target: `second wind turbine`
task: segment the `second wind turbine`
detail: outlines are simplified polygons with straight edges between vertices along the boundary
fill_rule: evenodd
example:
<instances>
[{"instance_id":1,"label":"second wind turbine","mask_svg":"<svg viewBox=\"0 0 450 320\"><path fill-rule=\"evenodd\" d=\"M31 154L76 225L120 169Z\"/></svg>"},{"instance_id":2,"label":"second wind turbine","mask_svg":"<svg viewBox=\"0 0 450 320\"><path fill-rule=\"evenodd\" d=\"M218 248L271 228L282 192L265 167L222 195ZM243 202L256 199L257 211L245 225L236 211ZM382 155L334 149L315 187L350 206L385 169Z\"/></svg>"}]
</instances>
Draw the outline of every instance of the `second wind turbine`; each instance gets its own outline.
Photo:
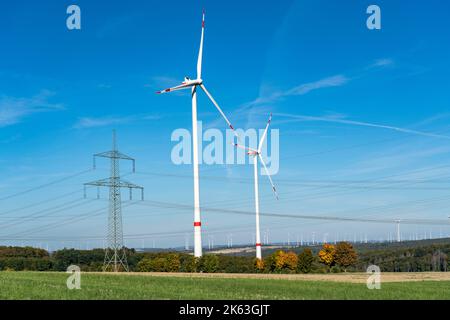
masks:
<instances>
[{"instance_id":1,"label":"second wind turbine","mask_svg":"<svg viewBox=\"0 0 450 320\"><path fill-rule=\"evenodd\" d=\"M186 89L191 89L192 109L192 126L193 162L194 194L194 257L202 257L201 221L200 203L199 180L199 170L198 147L197 111L197 87L200 87L205 93L225 120L230 128L234 131L236 131L228 119L210 93L209 93L204 85L202 77L202 64L203 48L205 24L205 13L203 10L201 38L197 64L197 79L192 80L186 76L184 80L180 85L157 92L158 94L171 92L174 91Z\"/></svg>"},{"instance_id":2,"label":"second wind turbine","mask_svg":"<svg viewBox=\"0 0 450 320\"><path fill-rule=\"evenodd\" d=\"M247 154L253 157L254 171L254 185L255 199L256 221L256 258L262 261L262 248L260 226L260 218L259 195L259 172L258 161L260 161L271 184L275 196L278 201L278 194L271 177L267 167L263 159L261 154L264 143L267 136L268 131L272 118L272 114L271 114L268 121L263 135L259 143L258 150L254 149L237 144L234 143L235 147L243 149L247 151Z\"/></svg>"}]
</instances>

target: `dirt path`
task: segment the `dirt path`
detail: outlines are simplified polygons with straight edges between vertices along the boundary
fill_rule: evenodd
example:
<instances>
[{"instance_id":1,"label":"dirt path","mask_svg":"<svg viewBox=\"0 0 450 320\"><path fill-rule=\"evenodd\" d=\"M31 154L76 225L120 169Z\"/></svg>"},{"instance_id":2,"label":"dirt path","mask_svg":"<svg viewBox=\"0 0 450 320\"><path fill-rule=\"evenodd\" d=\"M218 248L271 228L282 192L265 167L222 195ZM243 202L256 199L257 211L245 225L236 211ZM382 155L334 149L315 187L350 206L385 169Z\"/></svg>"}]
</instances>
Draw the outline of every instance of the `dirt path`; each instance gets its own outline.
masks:
<instances>
[{"instance_id":1,"label":"dirt path","mask_svg":"<svg viewBox=\"0 0 450 320\"><path fill-rule=\"evenodd\" d=\"M296 274L292 275L282 274L202 274L180 273L142 273L133 272L129 273L120 273L120 275L160 277L208 278L239 279L273 279L286 280L309 281L327 281L340 282L365 283L369 275L364 273L352 273L330 274ZM421 273L381 273L381 282L398 282L421 281L450 281L450 272L425 272ZM114 273L106 273L110 275L114 275Z\"/></svg>"}]
</instances>

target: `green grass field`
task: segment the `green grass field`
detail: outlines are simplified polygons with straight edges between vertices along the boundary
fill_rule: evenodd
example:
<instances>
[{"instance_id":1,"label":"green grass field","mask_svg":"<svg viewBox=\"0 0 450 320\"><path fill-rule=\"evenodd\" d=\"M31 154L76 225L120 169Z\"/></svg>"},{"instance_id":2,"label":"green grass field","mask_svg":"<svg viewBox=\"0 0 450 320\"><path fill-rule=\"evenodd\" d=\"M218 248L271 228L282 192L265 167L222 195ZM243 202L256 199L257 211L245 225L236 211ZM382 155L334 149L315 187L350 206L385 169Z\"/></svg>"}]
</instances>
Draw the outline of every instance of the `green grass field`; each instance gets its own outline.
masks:
<instances>
[{"instance_id":1,"label":"green grass field","mask_svg":"<svg viewBox=\"0 0 450 320\"><path fill-rule=\"evenodd\" d=\"M450 281L432 281L389 283L383 283L381 290L368 290L365 284L345 283L318 281L259 279L239 279L162 277L157 277L134 275L116 275L82 274L81 283L81 290L68 290L66 286L67 273L9 272L0 272L0 299L195 299L237 299L241 300L250 299L293 299L297 300L306 299L450 299Z\"/></svg>"}]
</instances>

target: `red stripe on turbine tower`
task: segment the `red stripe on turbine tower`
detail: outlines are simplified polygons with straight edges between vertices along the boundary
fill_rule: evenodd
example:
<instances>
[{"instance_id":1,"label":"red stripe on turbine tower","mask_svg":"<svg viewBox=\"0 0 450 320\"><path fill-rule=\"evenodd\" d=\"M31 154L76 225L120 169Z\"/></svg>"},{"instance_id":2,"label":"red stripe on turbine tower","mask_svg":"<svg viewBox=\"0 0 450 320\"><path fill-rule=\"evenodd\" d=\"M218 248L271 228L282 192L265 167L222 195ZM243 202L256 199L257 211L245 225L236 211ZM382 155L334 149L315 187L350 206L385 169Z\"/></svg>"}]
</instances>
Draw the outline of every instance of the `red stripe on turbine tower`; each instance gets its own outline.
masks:
<instances>
[{"instance_id":1,"label":"red stripe on turbine tower","mask_svg":"<svg viewBox=\"0 0 450 320\"><path fill-rule=\"evenodd\" d=\"M256 243L257 248L258 247L261 247L263 245L260 243Z\"/></svg>"},{"instance_id":2,"label":"red stripe on turbine tower","mask_svg":"<svg viewBox=\"0 0 450 320\"><path fill-rule=\"evenodd\" d=\"M201 226L201 222L194 222L194 227L200 227Z\"/></svg>"}]
</instances>

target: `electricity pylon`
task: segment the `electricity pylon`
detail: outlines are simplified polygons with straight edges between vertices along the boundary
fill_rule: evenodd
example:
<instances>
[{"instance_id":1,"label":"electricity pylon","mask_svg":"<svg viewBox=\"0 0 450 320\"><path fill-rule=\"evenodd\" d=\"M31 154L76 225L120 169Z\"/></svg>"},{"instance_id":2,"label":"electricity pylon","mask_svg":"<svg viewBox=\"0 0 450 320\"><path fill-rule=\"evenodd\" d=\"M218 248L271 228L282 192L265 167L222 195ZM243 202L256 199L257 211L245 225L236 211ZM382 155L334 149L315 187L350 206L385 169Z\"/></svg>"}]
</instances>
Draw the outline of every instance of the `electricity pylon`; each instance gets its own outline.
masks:
<instances>
[{"instance_id":1,"label":"electricity pylon","mask_svg":"<svg viewBox=\"0 0 450 320\"><path fill-rule=\"evenodd\" d=\"M135 172L135 160L127 155L123 154L117 150L116 137L115 129L113 132L113 150L94 155L94 170L96 167L96 157L109 158L111 163L111 174L110 178L102 179L84 184L86 190L86 186L109 187L109 211L108 222L107 245L105 249L105 255L103 271L111 271L118 272L122 270L128 271L126 252L123 242L122 215L121 208L121 188L128 188L130 192L130 200L132 200L132 190L137 189L141 190L141 197L143 201L143 187L131 183L120 178L119 164L119 160L127 160L132 161L133 167L133 172Z\"/></svg>"}]
</instances>

